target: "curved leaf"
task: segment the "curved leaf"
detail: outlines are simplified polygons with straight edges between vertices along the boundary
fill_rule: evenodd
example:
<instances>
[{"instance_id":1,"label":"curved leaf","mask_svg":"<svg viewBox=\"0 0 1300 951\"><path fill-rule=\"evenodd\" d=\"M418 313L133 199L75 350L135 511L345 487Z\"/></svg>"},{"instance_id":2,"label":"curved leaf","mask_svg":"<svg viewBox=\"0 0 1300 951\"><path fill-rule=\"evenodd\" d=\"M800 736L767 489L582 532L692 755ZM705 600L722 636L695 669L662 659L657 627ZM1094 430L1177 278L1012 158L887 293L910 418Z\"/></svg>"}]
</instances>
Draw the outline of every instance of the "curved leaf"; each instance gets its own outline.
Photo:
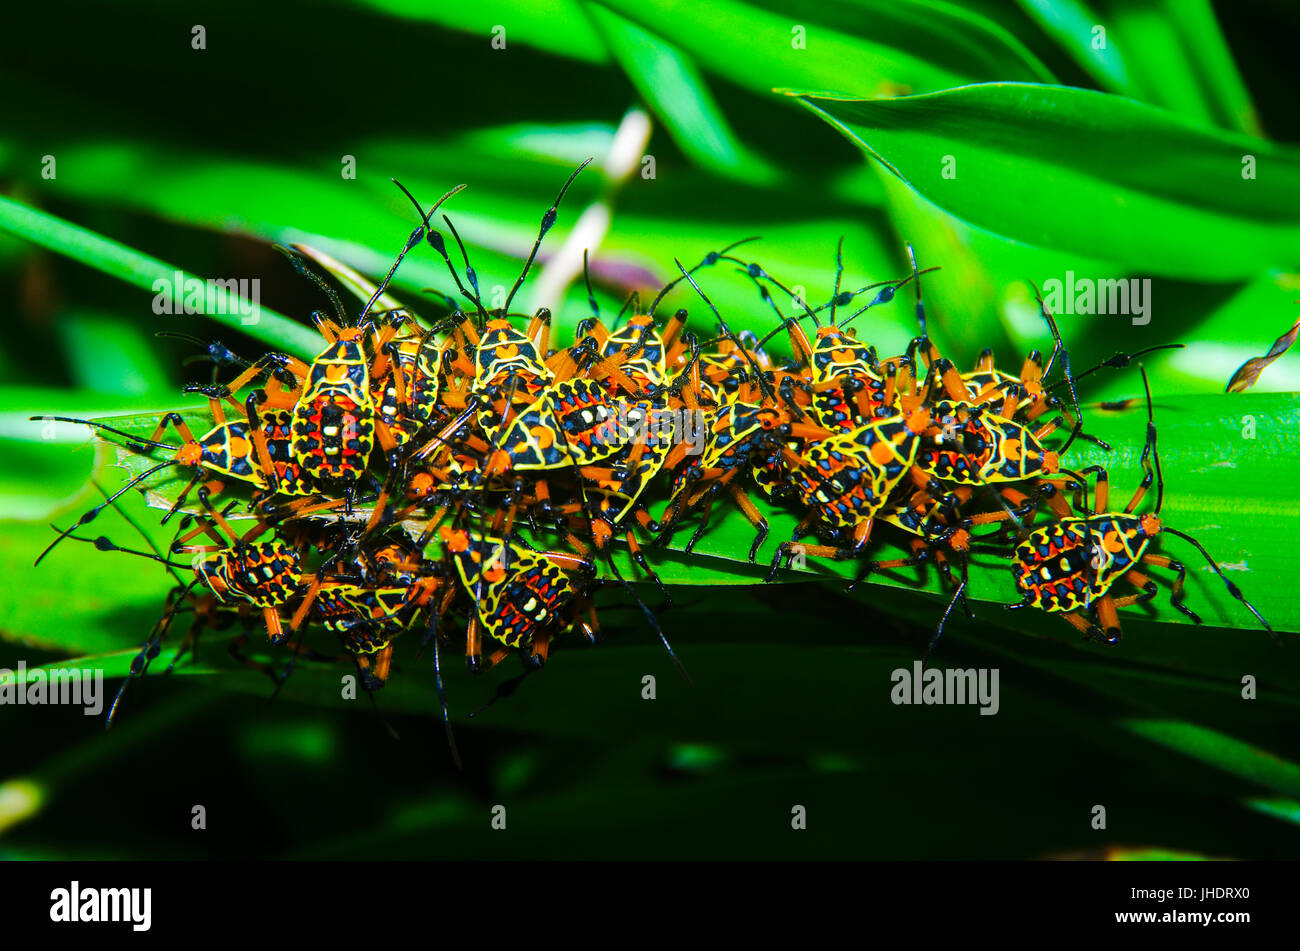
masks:
<instances>
[{"instance_id":1,"label":"curved leaf","mask_svg":"<svg viewBox=\"0 0 1300 951\"><path fill-rule=\"evenodd\" d=\"M858 96L883 96L932 91L972 81L1003 79L1050 82L1053 76L1015 37L992 21L952 4L916 2L912 0L712 0L707 4L684 0L595 0L693 55L701 67L764 95L780 85Z\"/></svg>"},{"instance_id":2,"label":"curved leaf","mask_svg":"<svg viewBox=\"0 0 1300 951\"><path fill-rule=\"evenodd\" d=\"M853 100L794 93L810 108L931 201L965 221L1012 239L1109 260L1142 272L1203 280L1239 280L1272 266L1293 269L1300 264L1300 153L1257 140L1208 130L1172 114L1124 98L1072 88L996 82L892 100ZM1252 166L1259 177L1243 177Z\"/></svg>"}]
</instances>

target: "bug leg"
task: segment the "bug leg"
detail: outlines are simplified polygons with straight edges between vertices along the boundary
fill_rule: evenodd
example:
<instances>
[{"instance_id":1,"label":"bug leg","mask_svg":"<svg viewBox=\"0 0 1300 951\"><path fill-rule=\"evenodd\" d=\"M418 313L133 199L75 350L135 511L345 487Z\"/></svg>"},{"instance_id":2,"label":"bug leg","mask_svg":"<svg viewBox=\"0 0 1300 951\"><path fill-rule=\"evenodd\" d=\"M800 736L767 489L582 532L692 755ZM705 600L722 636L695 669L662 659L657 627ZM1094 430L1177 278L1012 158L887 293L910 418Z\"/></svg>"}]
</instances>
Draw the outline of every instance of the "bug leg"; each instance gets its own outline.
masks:
<instances>
[{"instance_id":1,"label":"bug leg","mask_svg":"<svg viewBox=\"0 0 1300 951\"><path fill-rule=\"evenodd\" d=\"M1185 585L1187 569L1183 564L1167 556L1148 553L1141 558L1142 563L1165 568L1176 572L1177 576L1172 586L1171 605L1190 619L1195 623L1199 624L1203 622L1198 615L1185 605ZM1130 577L1136 575L1141 578L1136 572L1130 572Z\"/></svg>"},{"instance_id":2,"label":"bug leg","mask_svg":"<svg viewBox=\"0 0 1300 951\"><path fill-rule=\"evenodd\" d=\"M228 650L231 657L243 666L263 673L269 677L274 685L278 688L282 682L280 676L271 665L250 658L241 651L250 638L246 630L232 637L228 644Z\"/></svg>"},{"instance_id":3,"label":"bug leg","mask_svg":"<svg viewBox=\"0 0 1300 951\"><path fill-rule=\"evenodd\" d=\"M691 553L706 529L711 514L713 503L721 487L719 484L715 484L707 489L703 501L703 511L700 523L693 534L690 540L683 550L687 554Z\"/></svg>"},{"instance_id":4,"label":"bug leg","mask_svg":"<svg viewBox=\"0 0 1300 951\"><path fill-rule=\"evenodd\" d=\"M650 579L655 584L667 603L671 604L671 596L659 575L653 570L646 559L633 530L629 528L624 535L631 556L634 562Z\"/></svg>"},{"instance_id":5,"label":"bug leg","mask_svg":"<svg viewBox=\"0 0 1300 951\"><path fill-rule=\"evenodd\" d=\"M748 557L751 563L755 562L757 552L767 538L769 531L768 522L759 512L752 502L741 488L733 483L727 486L733 497L746 516L756 529L756 536L749 550Z\"/></svg>"}]
</instances>

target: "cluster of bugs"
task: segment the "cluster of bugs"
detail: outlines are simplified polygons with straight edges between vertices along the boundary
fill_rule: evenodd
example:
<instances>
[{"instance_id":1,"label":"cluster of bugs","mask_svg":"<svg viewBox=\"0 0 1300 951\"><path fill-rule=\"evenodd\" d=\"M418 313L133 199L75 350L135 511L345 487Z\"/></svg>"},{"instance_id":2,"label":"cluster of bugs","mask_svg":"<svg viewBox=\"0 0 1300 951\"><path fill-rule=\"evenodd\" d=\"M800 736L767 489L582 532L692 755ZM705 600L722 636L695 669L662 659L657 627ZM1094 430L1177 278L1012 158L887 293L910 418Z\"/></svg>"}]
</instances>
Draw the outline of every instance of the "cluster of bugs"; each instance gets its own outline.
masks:
<instances>
[{"instance_id":1,"label":"cluster of bugs","mask_svg":"<svg viewBox=\"0 0 1300 951\"><path fill-rule=\"evenodd\" d=\"M1172 603L1185 614L1184 565L1152 549L1158 535L1175 535L1193 545L1242 604L1269 627L1198 541L1160 522L1164 488L1149 390L1143 481L1123 509L1112 509L1105 468L1070 469L1067 453L1087 435L1075 390L1075 377L1054 318L1038 298L1055 345L1048 356L1032 351L1013 374L986 351L964 372L926 334L921 271L909 247L910 274L853 290L842 288L842 246L829 299L812 305L742 252L749 238L683 266L646 307L634 293L613 321L602 318L586 278L591 310L561 346L549 310L520 315L511 309L579 166L542 218L537 238L501 308L486 308L475 270L449 216L433 217L459 185L427 212L407 193L420 218L383 280L354 315L307 252L282 248L297 271L317 286L332 311L312 313L323 347L310 363L278 352L247 361L217 343L205 343L214 378L185 388L208 401L201 427L178 412L166 413L146 439L95 420L74 420L151 462L141 472L56 537L156 559L176 578L164 612L131 667L143 675L179 616L193 619L176 657L192 651L202 629L235 627L231 651L283 684L298 657L320 658L306 635L321 628L333 635L371 693L386 684L399 635L432 652L444 723L448 720L441 671L449 647L479 672L517 654L526 673L541 667L560 636L601 639L594 594L602 587L620 587L677 661L660 624L631 581L660 582L645 551L689 532L689 553L722 506L735 506L753 526L752 562L770 534L763 508L787 507L800 516L793 536L778 543L767 567L769 581L805 558L855 562L858 575L935 563L952 592L933 639L966 593L968 556L976 544L1002 549L1024 608L1059 614L1087 638L1113 643L1121 637L1117 610L1157 595L1152 567L1172 573ZM133 551L82 530L127 490L179 472L185 479L161 522L177 524L170 552ZM381 301L405 256L426 245L451 275L446 315L431 324ZM902 354L883 356L857 336L854 321L902 292L914 294L918 332ZM755 287L768 335L733 331L699 282L723 269ZM687 310L658 313L668 292L684 282L696 292L707 316L690 321ZM909 557L875 560L871 540L884 531L905 542ZM245 656L251 637L288 652L276 667ZM1100 366L1124 367L1141 354L1118 354Z\"/></svg>"}]
</instances>

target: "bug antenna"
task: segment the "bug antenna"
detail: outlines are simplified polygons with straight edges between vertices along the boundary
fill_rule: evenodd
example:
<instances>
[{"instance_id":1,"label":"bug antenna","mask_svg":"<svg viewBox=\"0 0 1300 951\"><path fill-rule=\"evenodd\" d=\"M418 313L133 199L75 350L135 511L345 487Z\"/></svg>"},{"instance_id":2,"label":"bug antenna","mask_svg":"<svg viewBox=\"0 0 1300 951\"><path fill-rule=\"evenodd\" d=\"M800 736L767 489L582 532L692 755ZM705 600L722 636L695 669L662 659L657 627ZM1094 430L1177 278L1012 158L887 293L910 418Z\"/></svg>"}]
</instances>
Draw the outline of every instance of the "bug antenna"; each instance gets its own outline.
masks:
<instances>
[{"instance_id":1,"label":"bug antenna","mask_svg":"<svg viewBox=\"0 0 1300 951\"><path fill-rule=\"evenodd\" d=\"M367 689L367 693L373 710L387 734L394 740L400 740L400 736L396 730L385 716L378 704L376 697L376 691L371 689Z\"/></svg>"},{"instance_id":2,"label":"bug antenna","mask_svg":"<svg viewBox=\"0 0 1300 951\"><path fill-rule=\"evenodd\" d=\"M560 190L553 204L546 212L542 218L538 236L519 276L516 280L506 299L503 309L503 313L507 313L514 296L522 285L531 266L539 250L541 242L556 222L559 206L567 190L579 173L587 167L594 159L594 157L584 161L573 171Z\"/></svg>"},{"instance_id":3,"label":"bug antenna","mask_svg":"<svg viewBox=\"0 0 1300 951\"><path fill-rule=\"evenodd\" d=\"M589 305L595 318L599 319L600 315L599 310L592 288L589 266L589 249L584 248L583 257L583 270L584 280L588 296Z\"/></svg>"},{"instance_id":4,"label":"bug antenna","mask_svg":"<svg viewBox=\"0 0 1300 951\"><path fill-rule=\"evenodd\" d=\"M393 178L391 180L413 204L421 218L423 230L427 232L429 220L437 211L439 207L452 197L466 188L467 184L460 184L447 191L429 210L427 215L420 204L409 191L397 179Z\"/></svg>"},{"instance_id":5,"label":"bug antenna","mask_svg":"<svg viewBox=\"0 0 1300 951\"><path fill-rule=\"evenodd\" d=\"M744 262L730 256L730 252L736 248L753 241L760 240L761 236L750 236L736 241L717 251L711 251L686 273L691 274L705 267L713 266L720 260L727 260L743 267L747 267ZM683 277L676 277L667 283L654 298L650 307L646 313L650 316L654 315L657 307L664 297L682 281Z\"/></svg>"},{"instance_id":6,"label":"bug antenna","mask_svg":"<svg viewBox=\"0 0 1300 951\"><path fill-rule=\"evenodd\" d=\"M110 506L125 492L140 482L163 469L177 465L175 462L165 462L149 469L127 482L124 486L111 495L102 503L89 510L73 525L59 535L37 558L33 565L38 565L58 544L78 528L92 521L106 508Z\"/></svg>"},{"instance_id":7,"label":"bug antenna","mask_svg":"<svg viewBox=\"0 0 1300 951\"><path fill-rule=\"evenodd\" d=\"M191 583L175 590L168 596L175 599L152 629L144 645L132 661L127 675L114 698L105 719L105 731L111 729L119 706L127 688L133 680L144 675L167 633L173 620L187 597L201 579L197 577Z\"/></svg>"},{"instance_id":8,"label":"bug antenna","mask_svg":"<svg viewBox=\"0 0 1300 951\"><path fill-rule=\"evenodd\" d=\"M616 314L613 325L616 330L624 314L631 308L634 314L639 310L640 304L640 295L638 291L634 289L628 295L618 313Z\"/></svg>"},{"instance_id":9,"label":"bug antenna","mask_svg":"<svg viewBox=\"0 0 1300 951\"><path fill-rule=\"evenodd\" d=\"M834 326L835 311L840 292L843 270L843 259L842 255L844 238L842 234L838 241L836 253L836 267L832 298L830 302L829 319L830 325Z\"/></svg>"},{"instance_id":10,"label":"bug antenna","mask_svg":"<svg viewBox=\"0 0 1300 951\"><path fill-rule=\"evenodd\" d=\"M1018 538L1022 540L1028 537L1030 532L1015 510L1007 501L1000 492L988 491L988 495L992 497L1005 512L1010 522L1014 525ZM964 525L968 528L972 526L969 520Z\"/></svg>"},{"instance_id":11,"label":"bug antenna","mask_svg":"<svg viewBox=\"0 0 1300 951\"><path fill-rule=\"evenodd\" d=\"M371 309L386 290L405 256L415 247L419 245L425 233L425 227L423 224L413 230L381 283L376 289L362 310L357 320L357 326L367 317Z\"/></svg>"},{"instance_id":12,"label":"bug antenna","mask_svg":"<svg viewBox=\"0 0 1300 951\"><path fill-rule=\"evenodd\" d=\"M133 517L122 506L117 506L117 510L124 520L141 536L152 551L160 560L164 557L153 539ZM92 479L92 483L99 492L107 499L109 494L96 480Z\"/></svg>"},{"instance_id":13,"label":"bug antenna","mask_svg":"<svg viewBox=\"0 0 1300 951\"><path fill-rule=\"evenodd\" d=\"M70 529L65 532L52 525L53 529L69 539L94 545L97 550L105 552L118 552L146 558L157 561L171 568L189 568L189 564L179 564L172 562L157 554L122 547L117 545L104 535L93 539L82 537L71 534L74 529Z\"/></svg>"},{"instance_id":14,"label":"bug antenna","mask_svg":"<svg viewBox=\"0 0 1300 951\"><path fill-rule=\"evenodd\" d=\"M534 669L526 669L525 671L498 684L493 696L485 703L468 714L468 718L474 718L480 715L493 706L496 702L512 695L524 681L528 677L537 671Z\"/></svg>"},{"instance_id":15,"label":"bug antenna","mask_svg":"<svg viewBox=\"0 0 1300 951\"><path fill-rule=\"evenodd\" d=\"M1162 531L1177 536L1195 547L1225 584L1230 595L1243 604L1254 616L1267 631L1277 640L1276 632L1258 610L1244 596L1237 585L1227 577L1219 565L1199 541L1184 533L1168 527L1162 527Z\"/></svg>"},{"instance_id":16,"label":"bug antenna","mask_svg":"<svg viewBox=\"0 0 1300 951\"><path fill-rule=\"evenodd\" d=\"M296 272L310 280L327 295L341 325L347 325L346 314L338 293L318 272L311 267L305 255L293 248L276 244L272 247L285 256Z\"/></svg>"},{"instance_id":17,"label":"bug antenna","mask_svg":"<svg viewBox=\"0 0 1300 951\"><path fill-rule=\"evenodd\" d=\"M1143 454L1143 459L1150 453L1154 469L1154 474L1157 492L1157 498L1154 510L1156 514L1160 513L1163 504L1164 484L1161 466L1158 451L1156 426L1154 422L1153 405L1149 382L1144 366L1139 363L1139 369L1143 380L1148 412L1147 435L1147 442Z\"/></svg>"},{"instance_id":18,"label":"bug antenna","mask_svg":"<svg viewBox=\"0 0 1300 951\"><path fill-rule=\"evenodd\" d=\"M118 551L155 560L167 566L170 573L181 587L186 583L171 569L178 568L190 568L187 564L176 564L168 560L158 548L154 541L136 520L123 508L114 502L114 506L120 515L145 541L152 553L123 548L115 544L104 535L92 540L68 534L71 539L94 544L99 551ZM110 497L97 480L92 479L92 484L108 501ZM51 526L56 531L60 531L57 527Z\"/></svg>"},{"instance_id":19,"label":"bug antenna","mask_svg":"<svg viewBox=\"0 0 1300 951\"><path fill-rule=\"evenodd\" d=\"M488 314L481 301L481 293L478 283L477 274L468 258L467 249L452 221L448 216L443 215L443 219L451 232L458 247L461 252L465 267L466 278L473 289L473 293L468 297L476 305L480 318L480 330Z\"/></svg>"},{"instance_id":20,"label":"bug antenna","mask_svg":"<svg viewBox=\"0 0 1300 951\"><path fill-rule=\"evenodd\" d=\"M1086 370L1073 376L1076 382L1102 369L1117 368L1125 367L1136 358L1152 352L1170 349L1183 349L1186 345L1182 343L1165 343L1151 346L1131 353L1123 352L1117 353ZM1063 379L1051 385L1048 389L1054 389L1065 384L1067 380Z\"/></svg>"},{"instance_id":21,"label":"bug antenna","mask_svg":"<svg viewBox=\"0 0 1300 951\"><path fill-rule=\"evenodd\" d=\"M149 447L176 452L180 447L143 438L123 431L96 421L67 417L47 415L30 416L28 421L58 421L81 424L121 436L129 440L132 446Z\"/></svg>"},{"instance_id":22,"label":"bug antenna","mask_svg":"<svg viewBox=\"0 0 1300 951\"><path fill-rule=\"evenodd\" d=\"M1036 283L1031 280L1040 311L1048 326L1053 339L1053 350L1043 370L1044 378L1048 375L1058 355L1062 362L1064 380L1068 386L1075 417L1075 423L1067 440L1060 450L1063 454L1082 430L1082 415L1076 387L1076 377L1072 374L1068 350L1065 346L1059 328Z\"/></svg>"},{"instance_id":23,"label":"bug antenna","mask_svg":"<svg viewBox=\"0 0 1300 951\"><path fill-rule=\"evenodd\" d=\"M751 355L731 330L715 306L691 275L683 266L678 258L674 260L683 276L706 304L717 319L724 334L736 347L743 354L753 373L756 381L766 397L775 405L777 401L777 394L772 389L763 372ZM803 416L796 408L792 407L798 415Z\"/></svg>"},{"instance_id":24,"label":"bug antenna","mask_svg":"<svg viewBox=\"0 0 1300 951\"><path fill-rule=\"evenodd\" d=\"M458 771L463 771L463 763L455 739L449 716L449 708L442 676L440 658L440 651L437 628L438 614L432 609L427 636L433 643L433 663L435 678L435 683L440 705L445 734L453 760Z\"/></svg>"},{"instance_id":25,"label":"bug antenna","mask_svg":"<svg viewBox=\"0 0 1300 951\"><path fill-rule=\"evenodd\" d=\"M693 681L684 665L677 656L661 626L650 609L639 596L631 585L622 575L612 557L612 553L607 548L606 553L606 561L616 579L638 606L652 629L656 634L667 651L673 663L687 683L693 686Z\"/></svg>"},{"instance_id":26,"label":"bug antenna","mask_svg":"<svg viewBox=\"0 0 1300 951\"><path fill-rule=\"evenodd\" d=\"M876 305L891 302L898 290L913 280L917 280L919 289L919 276L942 269L940 265L927 268L917 271L905 278L869 285L856 292L854 296L875 287L883 288L872 300L840 323L841 328L847 327L851 322ZM924 335L924 320L922 312L921 323Z\"/></svg>"},{"instance_id":27,"label":"bug antenna","mask_svg":"<svg viewBox=\"0 0 1300 951\"><path fill-rule=\"evenodd\" d=\"M906 243L907 254L912 271L912 276L915 283L915 289L916 301L915 305L916 315L921 334L928 337L927 325L916 255L912 244Z\"/></svg>"},{"instance_id":28,"label":"bug antenna","mask_svg":"<svg viewBox=\"0 0 1300 951\"><path fill-rule=\"evenodd\" d=\"M426 238L428 242L444 261L460 293L475 306L480 313L485 313L480 298L465 288L447 252L444 238L439 230L429 227L429 220L439 205L448 198L462 190L466 186L460 185L450 191L426 214L420 204L401 183L394 179L394 183L399 187L412 203L421 217ZM444 216L444 220L450 225L450 221ZM469 259L464 254L467 264Z\"/></svg>"},{"instance_id":29,"label":"bug antenna","mask_svg":"<svg viewBox=\"0 0 1300 951\"><path fill-rule=\"evenodd\" d=\"M820 322L817 317L817 311L809 307L803 297L794 293L795 292L762 268L757 262L752 262L743 265L744 272L755 282L759 289L760 297L771 306L784 325L802 320L802 316L795 318L784 318L762 281L766 280L789 296L795 304L804 310L805 314L813 319L814 325L820 326Z\"/></svg>"}]
</instances>

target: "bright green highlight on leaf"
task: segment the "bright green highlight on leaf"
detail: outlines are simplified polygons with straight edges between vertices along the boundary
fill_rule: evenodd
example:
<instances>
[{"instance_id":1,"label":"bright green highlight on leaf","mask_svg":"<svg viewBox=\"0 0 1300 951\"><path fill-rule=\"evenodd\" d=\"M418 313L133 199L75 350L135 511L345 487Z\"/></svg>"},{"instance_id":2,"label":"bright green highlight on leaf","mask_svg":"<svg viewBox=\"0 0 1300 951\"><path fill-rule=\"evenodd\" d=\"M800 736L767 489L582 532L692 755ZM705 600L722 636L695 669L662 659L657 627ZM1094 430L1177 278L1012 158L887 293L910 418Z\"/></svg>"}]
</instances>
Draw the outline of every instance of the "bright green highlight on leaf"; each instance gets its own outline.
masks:
<instances>
[{"instance_id":1,"label":"bright green highlight on leaf","mask_svg":"<svg viewBox=\"0 0 1300 951\"><path fill-rule=\"evenodd\" d=\"M1192 757L1244 780L1264 786L1290 797L1300 797L1300 766L1220 732L1190 723L1144 719L1130 719L1122 722L1126 728L1165 747Z\"/></svg>"},{"instance_id":2,"label":"bright green highlight on leaf","mask_svg":"<svg viewBox=\"0 0 1300 951\"><path fill-rule=\"evenodd\" d=\"M170 287L179 269L78 226L0 195L0 229L90 266L126 282L153 292L157 281L164 281ZM300 355L313 356L320 350L320 338L312 329L263 307L259 309L257 322L245 324L223 288L215 288L215 298L221 310L232 312L207 314L212 320L235 327L264 342ZM183 280L198 279L180 271Z\"/></svg>"}]
</instances>

